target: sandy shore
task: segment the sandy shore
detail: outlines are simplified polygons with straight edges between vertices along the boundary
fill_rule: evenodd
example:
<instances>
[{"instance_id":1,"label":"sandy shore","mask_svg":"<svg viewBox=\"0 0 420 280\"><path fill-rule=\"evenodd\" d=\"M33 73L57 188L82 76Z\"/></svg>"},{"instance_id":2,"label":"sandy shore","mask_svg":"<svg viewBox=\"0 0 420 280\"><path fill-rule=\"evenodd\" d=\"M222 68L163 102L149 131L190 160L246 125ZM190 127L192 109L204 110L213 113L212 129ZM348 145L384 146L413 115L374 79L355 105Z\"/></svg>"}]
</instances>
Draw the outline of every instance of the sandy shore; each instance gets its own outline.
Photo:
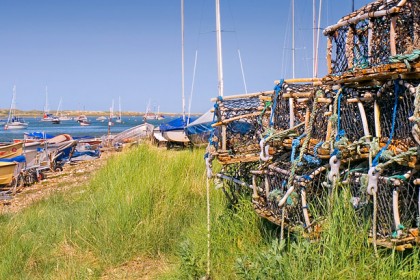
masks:
<instances>
[{"instance_id":1,"label":"sandy shore","mask_svg":"<svg viewBox=\"0 0 420 280\"><path fill-rule=\"evenodd\" d=\"M18 212L36 202L49 196L54 193L68 190L86 183L95 173L98 170L107 162L107 160L114 152L107 151L101 153L101 157L97 159L89 161L79 162L75 164L66 164L62 172L50 172L46 173L46 179L32 185L24 188L10 199L8 200L0 200L0 214L13 213Z\"/></svg>"}]
</instances>

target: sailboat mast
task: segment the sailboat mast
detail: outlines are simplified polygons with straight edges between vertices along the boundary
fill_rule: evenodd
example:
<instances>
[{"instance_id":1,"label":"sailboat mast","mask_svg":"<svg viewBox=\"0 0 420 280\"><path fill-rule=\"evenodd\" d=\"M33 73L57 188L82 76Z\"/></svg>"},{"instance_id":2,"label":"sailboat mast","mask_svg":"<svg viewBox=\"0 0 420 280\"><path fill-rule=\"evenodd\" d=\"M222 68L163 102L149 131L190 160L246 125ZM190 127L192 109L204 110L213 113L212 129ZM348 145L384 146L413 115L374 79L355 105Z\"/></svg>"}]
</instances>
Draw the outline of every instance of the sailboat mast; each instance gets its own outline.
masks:
<instances>
[{"instance_id":1,"label":"sailboat mast","mask_svg":"<svg viewBox=\"0 0 420 280\"><path fill-rule=\"evenodd\" d=\"M46 85L45 89L45 93L46 91L45 96L46 96L45 103L44 112L45 114L49 113L49 109L48 98L48 88Z\"/></svg>"},{"instance_id":2,"label":"sailboat mast","mask_svg":"<svg viewBox=\"0 0 420 280\"><path fill-rule=\"evenodd\" d=\"M10 123L12 116L13 113L14 115L13 109L14 111L15 104L16 88L15 84L13 87L12 100L9 112L7 123Z\"/></svg>"},{"instance_id":3,"label":"sailboat mast","mask_svg":"<svg viewBox=\"0 0 420 280\"><path fill-rule=\"evenodd\" d=\"M181 84L182 90L182 108L183 120L185 123L185 82L184 63L184 0L181 0L181 56L182 64L181 62L182 68L181 76L182 82L182 86Z\"/></svg>"},{"instance_id":4,"label":"sailboat mast","mask_svg":"<svg viewBox=\"0 0 420 280\"><path fill-rule=\"evenodd\" d=\"M316 39L317 41L316 36L316 0L313 0L313 77L316 77L317 73L316 72Z\"/></svg>"},{"instance_id":5,"label":"sailboat mast","mask_svg":"<svg viewBox=\"0 0 420 280\"><path fill-rule=\"evenodd\" d=\"M292 0L292 77L294 80L295 76L295 10L295 2L296 1Z\"/></svg>"},{"instance_id":6,"label":"sailboat mast","mask_svg":"<svg viewBox=\"0 0 420 280\"><path fill-rule=\"evenodd\" d=\"M222 48L221 28L220 9L220 1L216 0L216 33L217 51L217 55L218 75L218 86L219 96L223 97L224 93L223 75L222 58Z\"/></svg>"},{"instance_id":7,"label":"sailboat mast","mask_svg":"<svg viewBox=\"0 0 420 280\"><path fill-rule=\"evenodd\" d=\"M59 104L57 109L56 116L58 116L60 111L62 102L62 98L60 98Z\"/></svg>"},{"instance_id":8,"label":"sailboat mast","mask_svg":"<svg viewBox=\"0 0 420 280\"><path fill-rule=\"evenodd\" d=\"M121 98L119 95L119 119L121 119Z\"/></svg>"}]
</instances>

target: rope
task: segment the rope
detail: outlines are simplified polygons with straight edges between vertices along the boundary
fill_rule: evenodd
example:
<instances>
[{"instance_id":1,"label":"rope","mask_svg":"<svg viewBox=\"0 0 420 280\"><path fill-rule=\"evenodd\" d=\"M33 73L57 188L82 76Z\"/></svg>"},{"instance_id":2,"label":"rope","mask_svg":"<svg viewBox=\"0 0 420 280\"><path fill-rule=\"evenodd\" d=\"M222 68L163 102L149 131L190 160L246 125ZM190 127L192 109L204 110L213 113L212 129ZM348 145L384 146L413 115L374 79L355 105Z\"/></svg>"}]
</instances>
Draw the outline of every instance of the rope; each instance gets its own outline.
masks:
<instances>
[{"instance_id":1,"label":"rope","mask_svg":"<svg viewBox=\"0 0 420 280\"><path fill-rule=\"evenodd\" d=\"M392 140L395 131L395 127L397 114L398 98L400 89L399 85L398 80L394 80L394 95L395 97L393 109L392 120L391 132L390 133L389 138L386 144L378 153L373 160L372 165L374 167L378 165L380 157L385 150L387 150Z\"/></svg>"},{"instance_id":2,"label":"rope","mask_svg":"<svg viewBox=\"0 0 420 280\"><path fill-rule=\"evenodd\" d=\"M309 124L307 128L306 136L304 140L304 142L300 150L300 153L297 159L292 161L292 164L290 174L287 182L286 189L288 189L287 193L291 193L292 192L294 175L299 162L301 162L304 153L308 145L310 139L316 112L317 110L318 97L322 94L322 90L319 90L316 94L313 105ZM279 206L280 206L283 200L287 199L287 197L285 197L279 202Z\"/></svg>"},{"instance_id":3,"label":"rope","mask_svg":"<svg viewBox=\"0 0 420 280\"><path fill-rule=\"evenodd\" d=\"M291 158L291 162L294 162L296 160L295 157L296 149L299 147L301 139L307 135L305 133L301 135L292 141L292 147Z\"/></svg>"},{"instance_id":4,"label":"rope","mask_svg":"<svg viewBox=\"0 0 420 280\"><path fill-rule=\"evenodd\" d=\"M412 62L416 60L420 57L420 50L418 49L416 50L412 50L414 51L410 54L399 54L394 56L390 56L388 60L392 63L404 62L408 70L411 70L411 67L410 62Z\"/></svg>"},{"instance_id":5,"label":"rope","mask_svg":"<svg viewBox=\"0 0 420 280\"><path fill-rule=\"evenodd\" d=\"M373 237L372 241L374 248L375 255L377 258L379 257L377 249L377 195L376 191L372 188L373 202L373 219L372 223L373 223L372 227L372 231Z\"/></svg>"},{"instance_id":6,"label":"rope","mask_svg":"<svg viewBox=\"0 0 420 280\"><path fill-rule=\"evenodd\" d=\"M276 85L274 89L275 93L273 104L273 105L270 116L270 125L271 127L274 125L274 121L273 123L275 108L276 110L278 96L282 88L282 87L284 80L285 79L281 79L277 85Z\"/></svg>"},{"instance_id":7,"label":"rope","mask_svg":"<svg viewBox=\"0 0 420 280\"><path fill-rule=\"evenodd\" d=\"M211 242L211 234L210 236L211 230L211 224L210 213L211 215L210 208L210 189L209 178L207 178L206 191L207 214L207 265L206 276L209 280L210 278L210 264Z\"/></svg>"},{"instance_id":8,"label":"rope","mask_svg":"<svg viewBox=\"0 0 420 280\"><path fill-rule=\"evenodd\" d=\"M414 124L412 128L412 132L413 136L419 146L420 144L420 130L419 126L420 120L419 115L420 117L420 85L418 85L416 89L415 97L414 102L414 110L412 118L413 116L414 118Z\"/></svg>"}]
</instances>

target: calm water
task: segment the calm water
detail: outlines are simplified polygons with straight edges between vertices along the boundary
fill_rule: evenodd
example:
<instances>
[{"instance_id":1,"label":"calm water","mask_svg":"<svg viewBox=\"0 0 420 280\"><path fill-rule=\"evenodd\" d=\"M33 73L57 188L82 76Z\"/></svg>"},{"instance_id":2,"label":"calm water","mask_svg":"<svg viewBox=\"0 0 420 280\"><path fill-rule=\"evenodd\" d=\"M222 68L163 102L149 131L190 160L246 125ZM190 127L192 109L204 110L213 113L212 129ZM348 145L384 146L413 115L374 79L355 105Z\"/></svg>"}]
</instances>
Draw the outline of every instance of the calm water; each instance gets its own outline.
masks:
<instances>
[{"instance_id":1,"label":"calm water","mask_svg":"<svg viewBox=\"0 0 420 280\"><path fill-rule=\"evenodd\" d=\"M100 137L107 134L108 130L108 125L107 121L96 121L97 116L88 118L92 125L88 126L80 126L79 123L74 120L66 121L62 121L61 124L53 124L50 122L44 122L40 121L40 118L25 118L25 121L29 123L28 129L16 130L4 130L2 125L0 132L0 142L8 142L14 139L22 139L25 132L43 132L49 134L56 135L65 133L77 137L83 136ZM144 123L143 119L140 115L136 117L122 117L123 123L115 123L111 128L111 134L116 134L130 128ZM149 120L147 122L157 126L172 119L168 117L163 120Z\"/></svg>"}]
</instances>

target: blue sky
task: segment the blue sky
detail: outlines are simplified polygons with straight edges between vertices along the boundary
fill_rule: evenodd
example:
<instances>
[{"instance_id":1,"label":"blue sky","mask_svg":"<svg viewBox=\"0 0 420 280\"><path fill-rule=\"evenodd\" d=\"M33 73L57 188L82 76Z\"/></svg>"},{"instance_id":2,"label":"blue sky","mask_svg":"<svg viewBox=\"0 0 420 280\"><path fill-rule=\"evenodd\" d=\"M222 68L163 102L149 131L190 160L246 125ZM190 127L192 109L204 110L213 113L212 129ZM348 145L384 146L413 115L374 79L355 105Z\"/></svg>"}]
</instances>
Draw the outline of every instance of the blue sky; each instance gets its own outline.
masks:
<instances>
[{"instance_id":1,"label":"blue sky","mask_svg":"<svg viewBox=\"0 0 420 280\"><path fill-rule=\"evenodd\" d=\"M45 87L48 86L49 106L52 111L56 110L61 97L63 109L108 111L114 98L116 110L120 95L122 110L144 112L150 99L153 108L162 112L181 112L181 43L180 0L68 0L1 0L0 5L0 108L10 107L13 84L17 90L17 107L24 110L43 109L45 101ZM239 48L248 93L273 89L275 79L292 78L291 63L291 16L290 1L260 0L221 0L222 41L225 96L234 94L245 93L238 50ZM192 112L203 112L212 106L210 98L217 96L217 77L214 0L185 0L185 92L187 103L192 92ZM295 0L296 26L296 77L309 77L312 72L312 0ZM340 18L351 11L351 0L324 0L321 28L333 24ZM325 75L325 41L323 37L319 45L320 55L320 76ZM370 2L366 0L355 0L356 9ZM198 53L196 65L194 86L192 90L196 51Z\"/></svg>"}]
</instances>

